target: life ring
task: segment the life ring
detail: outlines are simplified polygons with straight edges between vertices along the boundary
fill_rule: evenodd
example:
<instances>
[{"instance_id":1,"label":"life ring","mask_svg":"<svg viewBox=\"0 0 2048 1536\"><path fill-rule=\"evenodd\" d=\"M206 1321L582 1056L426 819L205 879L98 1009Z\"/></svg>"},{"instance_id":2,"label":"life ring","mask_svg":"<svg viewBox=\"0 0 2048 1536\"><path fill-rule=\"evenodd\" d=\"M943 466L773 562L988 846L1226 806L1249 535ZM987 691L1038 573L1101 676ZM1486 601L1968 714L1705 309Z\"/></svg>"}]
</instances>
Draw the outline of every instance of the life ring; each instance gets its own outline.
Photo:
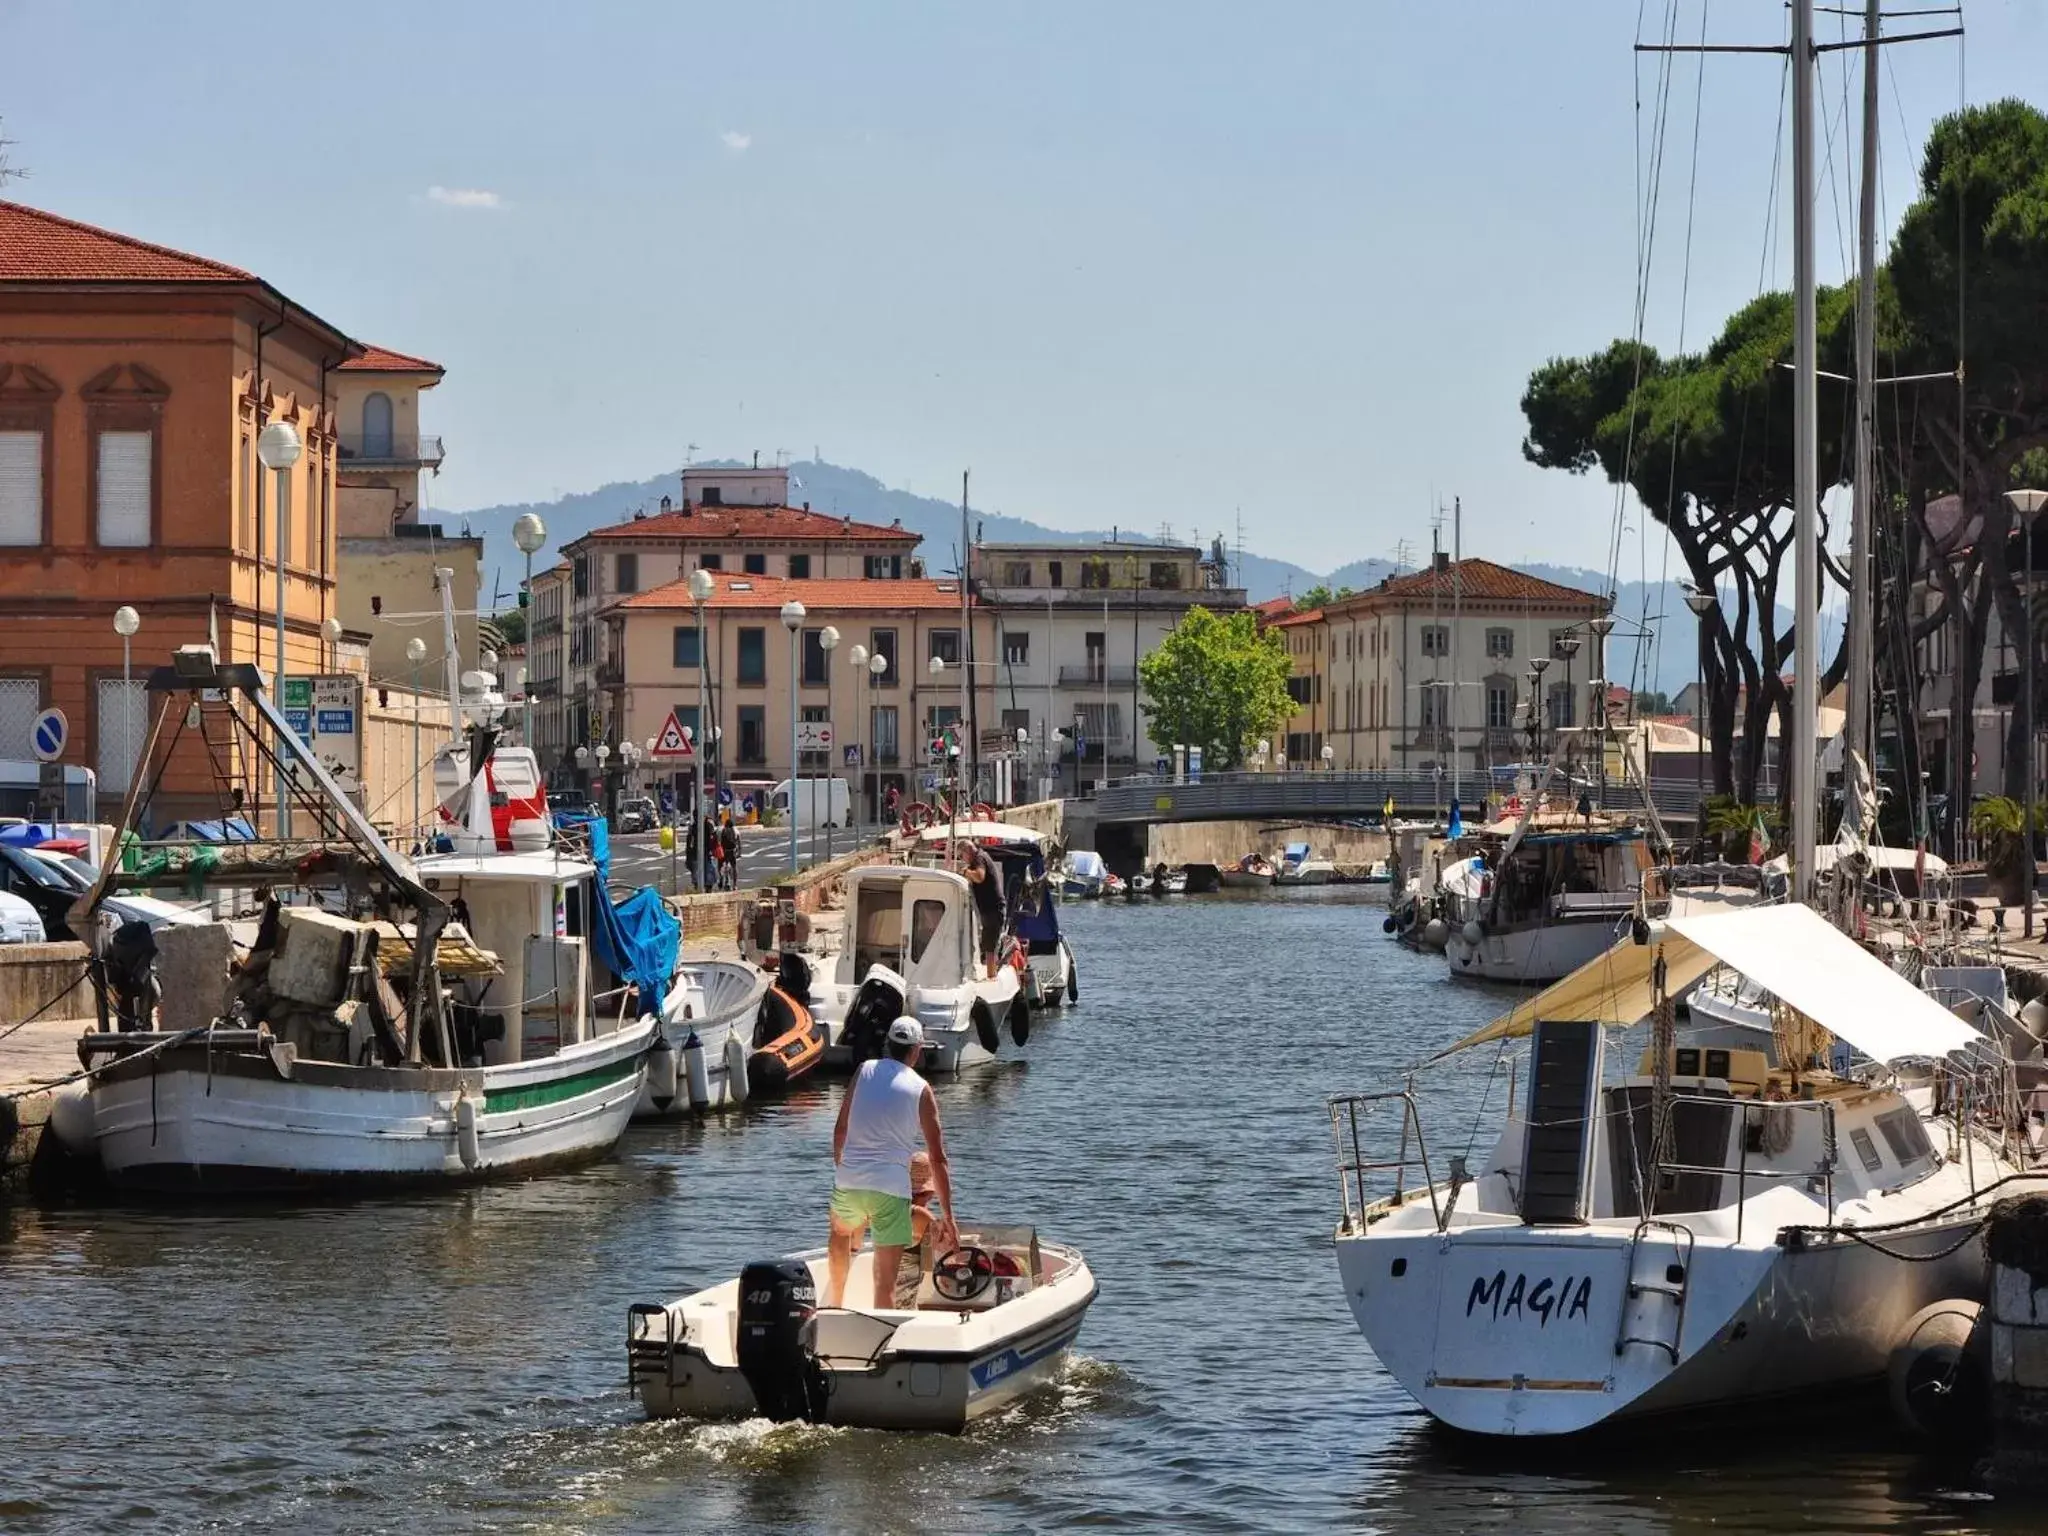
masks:
<instances>
[{"instance_id":1,"label":"life ring","mask_svg":"<svg viewBox=\"0 0 2048 1536\"><path fill-rule=\"evenodd\" d=\"M970 1019L980 1043L989 1054L994 1055L1000 1050L1000 1039L993 1015L984 999L976 999L971 1008Z\"/></svg>"},{"instance_id":2,"label":"life ring","mask_svg":"<svg viewBox=\"0 0 2048 1536\"><path fill-rule=\"evenodd\" d=\"M996 819L996 812L994 807L984 802L976 802L972 807L972 816L974 820L992 821Z\"/></svg>"}]
</instances>

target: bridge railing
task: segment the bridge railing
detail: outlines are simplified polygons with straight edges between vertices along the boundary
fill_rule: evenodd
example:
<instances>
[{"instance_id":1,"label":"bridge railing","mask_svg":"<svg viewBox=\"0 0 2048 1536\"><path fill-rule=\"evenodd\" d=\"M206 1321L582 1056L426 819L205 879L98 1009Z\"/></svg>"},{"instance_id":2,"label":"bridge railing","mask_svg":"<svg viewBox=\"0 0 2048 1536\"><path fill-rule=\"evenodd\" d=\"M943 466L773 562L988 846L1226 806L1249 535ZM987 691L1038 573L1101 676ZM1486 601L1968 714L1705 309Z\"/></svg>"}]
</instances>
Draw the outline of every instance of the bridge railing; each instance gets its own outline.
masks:
<instances>
[{"instance_id":1,"label":"bridge railing","mask_svg":"<svg viewBox=\"0 0 2048 1536\"><path fill-rule=\"evenodd\" d=\"M1140 774L1105 785L1095 796L1099 821L1220 820L1285 816L1379 818L1391 797L1398 815L1411 818L1447 807L1452 793L1450 780L1419 773L1309 771L1204 773L1199 780ZM1660 815L1689 822L1697 812L1698 792L1689 784L1654 784L1653 797ZM1627 814L1644 812L1644 795L1636 784L1610 781L1595 799L1602 809ZM1465 781L1461 802L1469 818L1478 809L1490 784L1482 777Z\"/></svg>"}]
</instances>

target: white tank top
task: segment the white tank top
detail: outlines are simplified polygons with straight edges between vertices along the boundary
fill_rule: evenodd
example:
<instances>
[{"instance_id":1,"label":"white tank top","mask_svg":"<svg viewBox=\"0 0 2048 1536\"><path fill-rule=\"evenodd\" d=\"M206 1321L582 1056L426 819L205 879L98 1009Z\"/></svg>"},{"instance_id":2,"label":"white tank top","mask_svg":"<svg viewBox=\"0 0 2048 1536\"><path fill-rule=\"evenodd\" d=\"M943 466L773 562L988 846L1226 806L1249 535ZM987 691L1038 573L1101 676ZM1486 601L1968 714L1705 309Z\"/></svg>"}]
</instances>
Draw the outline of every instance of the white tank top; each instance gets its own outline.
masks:
<instances>
[{"instance_id":1,"label":"white tank top","mask_svg":"<svg viewBox=\"0 0 2048 1536\"><path fill-rule=\"evenodd\" d=\"M872 1191L907 1197L911 1194L909 1162L923 1140L919 1111L926 1083L920 1075L904 1063L886 1057L862 1064L848 1090L852 1097L845 1138L834 1181L839 1188Z\"/></svg>"}]
</instances>

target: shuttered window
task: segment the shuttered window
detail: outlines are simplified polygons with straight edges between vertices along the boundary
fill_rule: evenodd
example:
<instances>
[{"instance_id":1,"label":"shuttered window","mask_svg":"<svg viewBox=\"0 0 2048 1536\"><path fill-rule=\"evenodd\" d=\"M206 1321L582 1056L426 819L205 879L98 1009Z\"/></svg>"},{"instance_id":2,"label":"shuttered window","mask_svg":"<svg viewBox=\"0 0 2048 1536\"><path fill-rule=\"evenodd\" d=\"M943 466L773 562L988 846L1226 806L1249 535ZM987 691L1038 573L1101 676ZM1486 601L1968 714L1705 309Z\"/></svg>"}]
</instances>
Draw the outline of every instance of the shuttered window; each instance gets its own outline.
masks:
<instances>
[{"instance_id":1,"label":"shuttered window","mask_svg":"<svg viewBox=\"0 0 2048 1536\"><path fill-rule=\"evenodd\" d=\"M0 431L0 546L31 546L41 544L43 504L43 433L36 431Z\"/></svg>"},{"instance_id":2,"label":"shuttered window","mask_svg":"<svg viewBox=\"0 0 2048 1536\"><path fill-rule=\"evenodd\" d=\"M0 761L28 761L33 759L31 740L33 725L40 708L40 682L34 678L0 678Z\"/></svg>"},{"instance_id":3,"label":"shuttered window","mask_svg":"<svg viewBox=\"0 0 2048 1536\"><path fill-rule=\"evenodd\" d=\"M153 433L131 431L101 431L97 443L97 543L110 547L148 547L151 533L151 482Z\"/></svg>"},{"instance_id":4,"label":"shuttered window","mask_svg":"<svg viewBox=\"0 0 2048 1536\"><path fill-rule=\"evenodd\" d=\"M126 793L145 733L147 700L143 681L124 683L119 679L101 679L98 685L97 774L101 791Z\"/></svg>"}]
</instances>

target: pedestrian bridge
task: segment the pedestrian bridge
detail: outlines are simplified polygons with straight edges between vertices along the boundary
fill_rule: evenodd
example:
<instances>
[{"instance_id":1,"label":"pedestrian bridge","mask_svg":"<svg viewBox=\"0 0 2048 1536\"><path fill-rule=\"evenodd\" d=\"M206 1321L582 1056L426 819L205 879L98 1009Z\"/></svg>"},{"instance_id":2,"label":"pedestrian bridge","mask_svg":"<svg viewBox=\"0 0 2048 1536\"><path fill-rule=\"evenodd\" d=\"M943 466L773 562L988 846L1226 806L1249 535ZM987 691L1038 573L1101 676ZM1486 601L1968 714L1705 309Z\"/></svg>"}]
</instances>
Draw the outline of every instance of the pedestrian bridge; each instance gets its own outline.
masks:
<instances>
[{"instance_id":1,"label":"pedestrian bridge","mask_svg":"<svg viewBox=\"0 0 2048 1536\"><path fill-rule=\"evenodd\" d=\"M1114 782L1099 790L1094 801L1097 824L1256 820L1379 820L1391 796L1397 818L1431 818L1448 809L1452 780L1427 773L1303 771L1210 773L1180 781L1171 776L1143 775ZM1691 783L1654 785L1654 800L1661 818L1690 825L1697 813L1698 792ZM1606 811L1641 814L1645 806L1642 791L1634 783L1609 782L1595 798ZM1464 781L1462 802L1469 817L1491 785L1484 776L1475 776Z\"/></svg>"}]
</instances>

